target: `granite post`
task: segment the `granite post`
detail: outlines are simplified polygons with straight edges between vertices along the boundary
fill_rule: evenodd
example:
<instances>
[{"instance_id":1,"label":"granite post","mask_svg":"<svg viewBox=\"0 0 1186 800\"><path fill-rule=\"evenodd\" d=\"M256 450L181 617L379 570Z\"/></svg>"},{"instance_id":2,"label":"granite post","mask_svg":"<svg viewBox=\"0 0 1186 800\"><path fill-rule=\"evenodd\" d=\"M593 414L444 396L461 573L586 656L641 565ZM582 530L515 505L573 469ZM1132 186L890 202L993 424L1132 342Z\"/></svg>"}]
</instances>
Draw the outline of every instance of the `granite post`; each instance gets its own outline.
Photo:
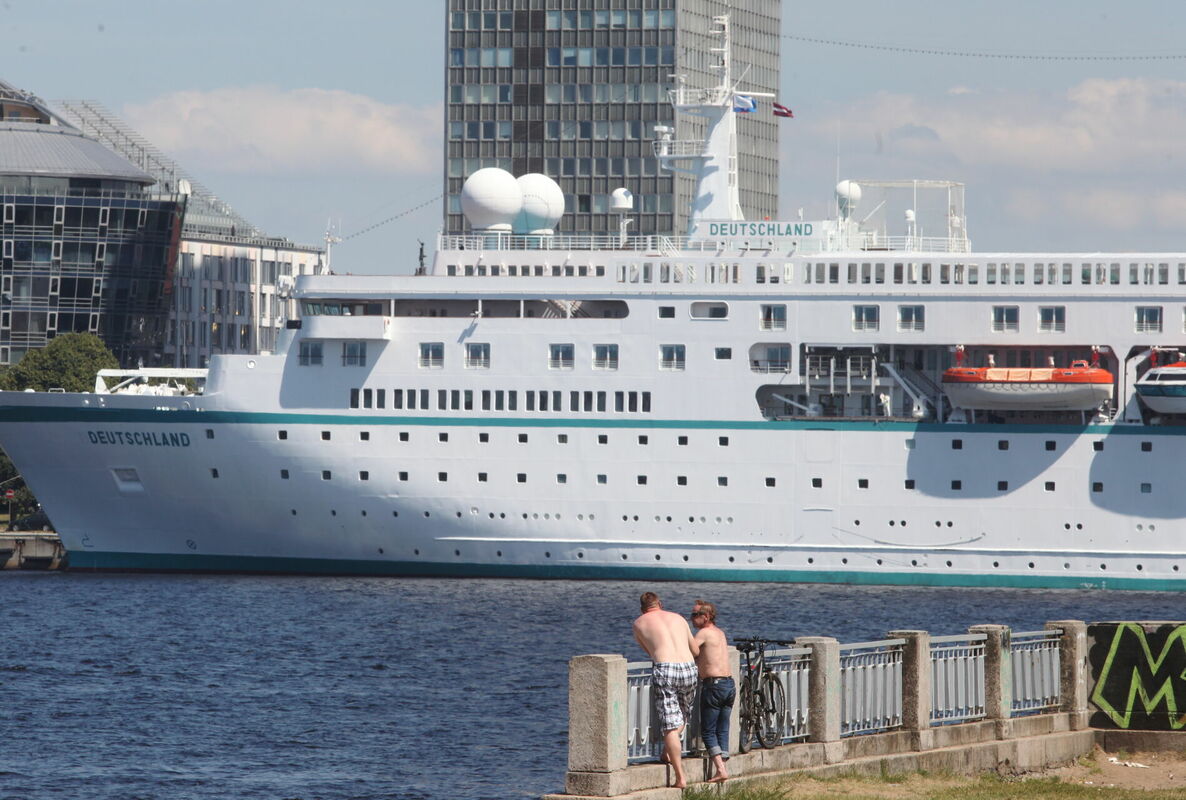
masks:
<instances>
[{"instance_id":1,"label":"granite post","mask_svg":"<svg viewBox=\"0 0 1186 800\"><path fill-rule=\"evenodd\" d=\"M1087 627L1085 622L1076 620L1048 621L1043 628L1047 630L1062 630L1059 642L1060 685L1060 711L1068 713L1071 730L1087 729L1090 715L1088 708L1088 666Z\"/></svg>"},{"instance_id":2,"label":"granite post","mask_svg":"<svg viewBox=\"0 0 1186 800\"><path fill-rule=\"evenodd\" d=\"M596 794L604 796L624 793L628 743L628 715L627 660L621 655L596 654L573 657L569 663L569 735L568 772L566 776L566 791L571 794Z\"/></svg>"},{"instance_id":3,"label":"granite post","mask_svg":"<svg viewBox=\"0 0 1186 800\"><path fill-rule=\"evenodd\" d=\"M932 699L932 683L933 679L929 632L918 630L889 631L888 638L904 638L902 681L903 729L910 732L912 748L918 752L934 748L934 733L931 727Z\"/></svg>"},{"instance_id":4,"label":"granite post","mask_svg":"<svg viewBox=\"0 0 1186 800\"><path fill-rule=\"evenodd\" d=\"M1008 626L987 624L972 626L968 629L969 633L986 635L984 654L985 697L986 719L995 721L998 740L1012 738L1012 709L1013 697L1012 674L1011 631Z\"/></svg>"},{"instance_id":5,"label":"granite post","mask_svg":"<svg viewBox=\"0 0 1186 800\"><path fill-rule=\"evenodd\" d=\"M834 764L844 759L844 748L841 738L841 678L839 641L830 637L799 637L794 642L796 647L807 647L811 649L808 689L809 702L808 723L808 741L822 744L826 761Z\"/></svg>"}]
</instances>

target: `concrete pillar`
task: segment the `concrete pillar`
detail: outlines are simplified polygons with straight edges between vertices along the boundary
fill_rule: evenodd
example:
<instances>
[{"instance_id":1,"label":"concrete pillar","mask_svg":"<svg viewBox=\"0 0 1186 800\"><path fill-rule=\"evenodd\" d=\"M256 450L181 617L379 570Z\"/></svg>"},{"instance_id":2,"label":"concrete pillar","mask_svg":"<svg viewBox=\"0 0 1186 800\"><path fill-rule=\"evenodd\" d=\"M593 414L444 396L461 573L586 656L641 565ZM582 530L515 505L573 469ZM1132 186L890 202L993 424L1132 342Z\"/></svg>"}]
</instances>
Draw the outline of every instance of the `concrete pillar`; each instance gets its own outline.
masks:
<instances>
[{"instance_id":1,"label":"concrete pillar","mask_svg":"<svg viewBox=\"0 0 1186 800\"><path fill-rule=\"evenodd\" d=\"M839 641L830 637L800 637L795 640L795 646L811 648L809 680L808 741L823 744L825 758L828 763L836 763L844 759L844 748L841 739L841 696L842 692L839 647Z\"/></svg>"},{"instance_id":2,"label":"concrete pillar","mask_svg":"<svg viewBox=\"0 0 1186 800\"><path fill-rule=\"evenodd\" d=\"M921 630L900 630L888 632L888 639L901 638L906 640L903 651L902 690L903 716L903 728L911 733L912 748L916 750L928 750L934 748L934 735L931 725L932 701L932 664L930 648L930 632Z\"/></svg>"},{"instance_id":3,"label":"concrete pillar","mask_svg":"<svg viewBox=\"0 0 1186 800\"><path fill-rule=\"evenodd\" d=\"M1089 720L1088 699L1087 627L1085 622L1076 620L1048 621L1043 628L1047 630L1061 630L1060 645L1060 711L1069 713L1071 730L1087 729Z\"/></svg>"},{"instance_id":4,"label":"concrete pillar","mask_svg":"<svg viewBox=\"0 0 1186 800\"><path fill-rule=\"evenodd\" d=\"M996 721L997 738L1002 739L1012 738L1012 706L1013 698L1011 644L1011 631L1008 626L987 624L972 626L968 629L970 634L986 634L984 663L986 719Z\"/></svg>"},{"instance_id":5,"label":"concrete pillar","mask_svg":"<svg viewBox=\"0 0 1186 800\"><path fill-rule=\"evenodd\" d=\"M739 752L740 732L740 710L741 662L740 653L736 647L729 645L726 650L730 666L730 673L733 677L737 692L730 715L729 740L727 746L727 753L731 754Z\"/></svg>"},{"instance_id":6,"label":"concrete pillar","mask_svg":"<svg viewBox=\"0 0 1186 800\"><path fill-rule=\"evenodd\" d=\"M628 728L627 709L627 661L622 655L576 655L569 663L569 743L568 768L569 772L613 772L626 769Z\"/></svg>"}]
</instances>

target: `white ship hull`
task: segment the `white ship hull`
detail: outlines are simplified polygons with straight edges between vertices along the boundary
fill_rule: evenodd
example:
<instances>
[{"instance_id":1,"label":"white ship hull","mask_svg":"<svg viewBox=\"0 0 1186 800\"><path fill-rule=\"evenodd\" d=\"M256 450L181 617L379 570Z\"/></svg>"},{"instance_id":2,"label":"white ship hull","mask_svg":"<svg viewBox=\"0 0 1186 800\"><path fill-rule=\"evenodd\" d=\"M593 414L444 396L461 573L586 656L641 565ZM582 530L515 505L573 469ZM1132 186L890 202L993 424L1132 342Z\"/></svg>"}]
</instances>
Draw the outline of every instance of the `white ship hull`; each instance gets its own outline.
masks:
<instances>
[{"instance_id":1,"label":"white ship hull","mask_svg":"<svg viewBox=\"0 0 1186 800\"><path fill-rule=\"evenodd\" d=\"M1122 426L1068 427L801 421L751 423L665 420L636 425L585 423L542 425L511 418L485 418L480 426L426 417L296 413L220 412L206 399L142 398L111 397L98 409L93 396L2 393L0 397L0 438L52 515L75 569L240 571L361 574L732 580L1169 589L1186 588L1186 496L1160 491L1154 503L1140 492L1141 481L1161 484L1186 457L1186 438L1176 431ZM1132 491L1092 496L1091 483L1132 486ZM478 471L488 474L483 486L471 481ZM638 436L647 436L646 454L639 454ZM543 478L566 474L566 484ZM695 477L678 488L679 474Z\"/></svg>"}]
</instances>

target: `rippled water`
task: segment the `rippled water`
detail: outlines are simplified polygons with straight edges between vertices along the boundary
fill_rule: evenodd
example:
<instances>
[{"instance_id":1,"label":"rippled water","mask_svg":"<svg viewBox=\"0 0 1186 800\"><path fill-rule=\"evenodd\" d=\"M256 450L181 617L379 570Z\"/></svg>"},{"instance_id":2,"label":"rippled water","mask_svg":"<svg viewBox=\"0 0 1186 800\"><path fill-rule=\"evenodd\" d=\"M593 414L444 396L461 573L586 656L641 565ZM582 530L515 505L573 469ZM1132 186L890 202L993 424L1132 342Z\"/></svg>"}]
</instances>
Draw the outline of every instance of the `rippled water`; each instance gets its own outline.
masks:
<instances>
[{"instance_id":1,"label":"rippled water","mask_svg":"<svg viewBox=\"0 0 1186 800\"><path fill-rule=\"evenodd\" d=\"M629 629L640 591L654 587L672 610L686 611L696 597L714 599L722 608L721 623L730 634L831 635L848 642L878 638L893 628L926 628L938 634L960 632L973 623L997 622L1027 631L1055 619L1182 619L1182 595L1152 593L673 583L322 578L231 576L148 576L0 573L0 600L5 623L0 642L0 798L316 798L467 799L532 797L562 788L566 759L566 661L576 653L617 652L641 661Z\"/></svg>"}]
</instances>

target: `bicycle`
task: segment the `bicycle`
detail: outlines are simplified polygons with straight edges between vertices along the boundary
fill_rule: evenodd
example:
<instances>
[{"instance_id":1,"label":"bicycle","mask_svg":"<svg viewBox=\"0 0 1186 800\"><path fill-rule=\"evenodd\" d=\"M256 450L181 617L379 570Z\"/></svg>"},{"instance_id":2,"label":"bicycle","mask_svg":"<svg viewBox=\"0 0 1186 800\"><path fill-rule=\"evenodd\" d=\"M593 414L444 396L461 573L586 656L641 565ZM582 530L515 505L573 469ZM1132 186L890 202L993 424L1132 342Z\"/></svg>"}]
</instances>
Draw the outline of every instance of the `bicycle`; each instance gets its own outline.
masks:
<instances>
[{"instance_id":1,"label":"bicycle","mask_svg":"<svg viewBox=\"0 0 1186 800\"><path fill-rule=\"evenodd\" d=\"M763 748L773 748L781 741L783 724L786 717L785 691L781 682L766 662L765 647L772 644L790 646L790 642L752 637L743 637L732 640L745 659L740 689L740 733L739 750L743 753L750 752L755 736Z\"/></svg>"}]
</instances>

